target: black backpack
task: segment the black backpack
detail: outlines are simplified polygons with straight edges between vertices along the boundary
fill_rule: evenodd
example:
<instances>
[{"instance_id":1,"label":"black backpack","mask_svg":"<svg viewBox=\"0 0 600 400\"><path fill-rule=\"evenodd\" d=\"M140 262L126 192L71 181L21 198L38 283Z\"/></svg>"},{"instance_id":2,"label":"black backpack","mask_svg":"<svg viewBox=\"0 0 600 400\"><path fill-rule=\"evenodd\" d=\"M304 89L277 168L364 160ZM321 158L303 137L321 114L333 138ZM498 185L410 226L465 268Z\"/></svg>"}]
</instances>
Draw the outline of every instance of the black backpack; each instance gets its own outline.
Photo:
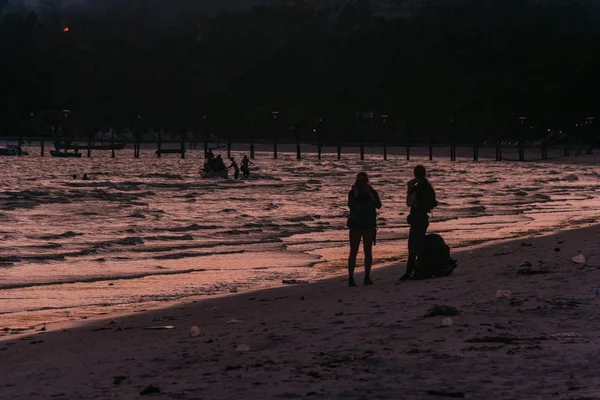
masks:
<instances>
[{"instance_id":1,"label":"black backpack","mask_svg":"<svg viewBox=\"0 0 600 400\"><path fill-rule=\"evenodd\" d=\"M425 237L422 250L419 254L417 260L415 274L415 278L420 279L427 279L433 277L439 277L451 275L457 266L456 261L450 255L450 248L447 246L442 237L436 234L430 234Z\"/></svg>"}]
</instances>

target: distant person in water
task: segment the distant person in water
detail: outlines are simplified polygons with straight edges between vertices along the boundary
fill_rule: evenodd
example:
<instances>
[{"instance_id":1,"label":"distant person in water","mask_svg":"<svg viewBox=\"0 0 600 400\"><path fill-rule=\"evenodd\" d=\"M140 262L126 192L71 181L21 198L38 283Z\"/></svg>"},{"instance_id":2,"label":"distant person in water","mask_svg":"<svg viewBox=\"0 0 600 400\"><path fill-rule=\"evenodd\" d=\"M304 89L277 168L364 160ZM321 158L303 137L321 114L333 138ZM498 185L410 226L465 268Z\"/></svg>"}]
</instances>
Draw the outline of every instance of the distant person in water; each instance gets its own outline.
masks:
<instances>
[{"instance_id":1,"label":"distant person in water","mask_svg":"<svg viewBox=\"0 0 600 400\"><path fill-rule=\"evenodd\" d=\"M421 165L414 167L414 179L408 182L407 187L406 205L411 208L407 221L410 226L408 242L408 255L407 268L405 273L399 280L407 280L413 277L417 264L418 256L422 249L424 241L429 224L429 213L438 205L435 192L432 186L427 179L427 174L426 169Z\"/></svg>"},{"instance_id":2,"label":"distant person in water","mask_svg":"<svg viewBox=\"0 0 600 400\"><path fill-rule=\"evenodd\" d=\"M226 169L224 162L221 155L217 155L214 161L212 169L213 171L218 172L222 171Z\"/></svg>"},{"instance_id":3,"label":"distant person in water","mask_svg":"<svg viewBox=\"0 0 600 400\"><path fill-rule=\"evenodd\" d=\"M234 158L235 157L230 157L231 165L226 169L230 169L233 168L234 170L234 179L239 179L240 171L239 167Z\"/></svg>"},{"instance_id":4,"label":"distant person in water","mask_svg":"<svg viewBox=\"0 0 600 400\"><path fill-rule=\"evenodd\" d=\"M210 172L212 169L215 158L214 153L213 155L212 149L209 149L205 156L204 167L205 172Z\"/></svg>"},{"instance_id":5,"label":"distant person in water","mask_svg":"<svg viewBox=\"0 0 600 400\"><path fill-rule=\"evenodd\" d=\"M89 178L87 174L88 173L84 173L83 178L81 179L85 180L89 180Z\"/></svg>"},{"instance_id":6,"label":"distant person in water","mask_svg":"<svg viewBox=\"0 0 600 400\"><path fill-rule=\"evenodd\" d=\"M241 168L243 175L244 178L248 178L250 175L249 164L255 165L248 159L249 158L245 155L244 154L242 161L242 166Z\"/></svg>"},{"instance_id":7,"label":"distant person in water","mask_svg":"<svg viewBox=\"0 0 600 400\"><path fill-rule=\"evenodd\" d=\"M355 183L350 191L348 195L348 205L350 212L347 223L349 229L350 251L348 262L348 283L350 287L356 286L354 278L354 273L358 251L362 238L365 260L365 271L364 284L369 285L373 284L370 275L372 263L372 248L376 238L377 221L376 220L377 212L382 206L378 193L369 183L368 175L362 172L357 175Z\"/></svg>"}]
</instances>

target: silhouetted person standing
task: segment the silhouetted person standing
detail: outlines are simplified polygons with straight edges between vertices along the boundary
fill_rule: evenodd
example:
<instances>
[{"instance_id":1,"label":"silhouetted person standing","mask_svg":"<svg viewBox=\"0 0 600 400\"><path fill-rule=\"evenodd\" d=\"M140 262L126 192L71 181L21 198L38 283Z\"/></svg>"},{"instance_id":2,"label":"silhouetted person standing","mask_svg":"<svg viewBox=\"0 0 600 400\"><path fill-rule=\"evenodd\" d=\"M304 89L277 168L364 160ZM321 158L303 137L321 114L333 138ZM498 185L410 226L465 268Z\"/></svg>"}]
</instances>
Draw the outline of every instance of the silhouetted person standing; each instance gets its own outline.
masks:
<instances>
[{"instance_id":1,"label":"silhouetted person standing","mask_svg":"<svg viewBox=\"0 0 600 400\"><path fill-rule=\"evenodd\" d=\"M368 177L366 173L362 172L357 175L355 183L350 191L348 195L348 206L350 209L347 225L349 229L350 251L348 262L348 283L350 287L356 286L354 279L354 272L356 264L356 260L362 238L365 260L365 271L364 284L369 285L373 283L370 277L370 273L372 264L372 247L375 240L377 223L376 221L377 213L376 209L380 209L382 205L378 194L369 183Z\"/></svg>"},{"instance_id":2,"label":"silhouetted person standing","mask_svg":"<svg viewBox=\"0 0 600 400\"><path fill-rule=\"evenodd\" d=\"M410 208L410 213L407 219L410 228L408 242L408 259L406 273L399 279L404 280L411 279L415 271L416 263L418 256L422 249L424 241L429 224L429 214L438 204L434 189L427 179L426 169L421 164L414 168L414 179L408 182L406 203Z\"/></svg>"},{"instance_id":3,"label":"silhouetted person standing","mask_svg":"<svg viewBox=\"0 0 600 400\"><path fill-rule=\"evenodd\" d=\"M248 178L250 176L249 165L250 164L254 165L248 158L246 155L244 155L242 161L241 165L242 164L241 168L243 175L244 178Z\"/></svg>"},{"instance_id":4,"label":"silhouetted person standing","mask_svg":"<svg viewBox=\"0 0 600 400\"><path fill-rule=\"evenodd\" d=\"M213 154L212 149L209 149L206 155L204 163L204 168L205 172L208 172L212 170L215 159L214 152Z\"/></svg>"},{"instance_id":5,"label":"silhouetted person standing","mask_svg":"<svg viewBox=\"0 0 600 400\"><path fill-rule=\"evenodd\" d=\"M233 168L234 170L234 179L238 179L240 174L240 170L233 156L232 158L231 156L230 160L232 164L227 168L229 169Z\"/></svg>"}]
</instances>

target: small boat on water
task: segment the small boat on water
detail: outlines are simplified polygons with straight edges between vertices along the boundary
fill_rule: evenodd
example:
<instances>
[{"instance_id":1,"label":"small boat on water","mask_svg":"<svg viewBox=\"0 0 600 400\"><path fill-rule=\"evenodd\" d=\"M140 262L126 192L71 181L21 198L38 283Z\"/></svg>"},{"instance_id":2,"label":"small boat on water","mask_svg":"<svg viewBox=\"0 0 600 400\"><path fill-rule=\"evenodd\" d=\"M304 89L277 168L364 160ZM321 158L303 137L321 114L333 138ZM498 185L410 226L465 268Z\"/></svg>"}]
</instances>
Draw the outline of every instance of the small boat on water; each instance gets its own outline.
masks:
<instances>
[{"instance_id":1,"label":"small boat on water","mask_svg":"<svg viewBox=\"0 0 600 400\"><path fill-rule=\"evenodd\" d=\"M82 157L82 153L78 152L64 152L56 150L51 150L50 153L52 157L67 158L80 158Z\"/></svg>"},{"instance_id":2,"label":"small boat on water","mask_svg":"<svg viewBox=\"0 0 600 400\"><path fill-rule=\"evenodd\" d=\"M224 169L226 170L217 171L213 171L207 172L203 171L201 172L201 176L206 179L213 178L217 178L228 179L228 170Z\"/></svg>"},{"instance_id":3,"label":"small boat on water","mask_svg":"<svg viewBox=\"0 0 600 400\"><path fill-rule=\"evenodd\" d=\"M5 147L0 147L0 156L18 156L19 154L19 148L21 151L21 155L28 155L29 153L17 145L8 145Z\"/></svg>"}]
</instances>

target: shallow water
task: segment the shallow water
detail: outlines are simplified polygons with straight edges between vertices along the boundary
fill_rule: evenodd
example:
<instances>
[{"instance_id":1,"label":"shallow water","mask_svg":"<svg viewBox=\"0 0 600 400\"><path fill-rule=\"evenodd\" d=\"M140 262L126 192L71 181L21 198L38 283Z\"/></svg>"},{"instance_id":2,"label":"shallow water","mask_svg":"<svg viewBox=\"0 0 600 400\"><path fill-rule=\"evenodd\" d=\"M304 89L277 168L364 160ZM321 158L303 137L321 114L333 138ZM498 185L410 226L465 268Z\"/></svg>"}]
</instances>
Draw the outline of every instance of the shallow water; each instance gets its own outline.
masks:
<instances>
[{"instance_id":1,"label":"shallow water","mask_svg":"<svg viewBox=\"0 0 600 400\"><path fill-rule=\"evenodd\" d=\"M3 175L0 197L0 327L21 328L45 322L80 318L113 311L131 311L191 296L226 293L277 285L284 279L315 279L345 268L347 254L345 221L347 193L357 172L367 170L383 201L375 262L400 260L406 256L405 183L410 179L415 160L408 162L397 154L384 163L379 155L368 155L364 162L349 153L339 162L332 153L317 161L314 153L297 162L293 153L281 153L277 161L269 153L258 153L250 180L203 180L199 176L201 150L189 152L185 161L172 154L157 160L149 149L136 161L126 149L114 159L97 151L91 159L55 159L47 157L0 158ZM438 160L431 162L423 158L441 203L434 213L430 231L441 232L453 248L502 239L531 235L597 223L600 204L597 200L600 167L552 163L479 162ZM87 173L93 180L72 179L71 175Z\"/></svg>"}]
</instances>

